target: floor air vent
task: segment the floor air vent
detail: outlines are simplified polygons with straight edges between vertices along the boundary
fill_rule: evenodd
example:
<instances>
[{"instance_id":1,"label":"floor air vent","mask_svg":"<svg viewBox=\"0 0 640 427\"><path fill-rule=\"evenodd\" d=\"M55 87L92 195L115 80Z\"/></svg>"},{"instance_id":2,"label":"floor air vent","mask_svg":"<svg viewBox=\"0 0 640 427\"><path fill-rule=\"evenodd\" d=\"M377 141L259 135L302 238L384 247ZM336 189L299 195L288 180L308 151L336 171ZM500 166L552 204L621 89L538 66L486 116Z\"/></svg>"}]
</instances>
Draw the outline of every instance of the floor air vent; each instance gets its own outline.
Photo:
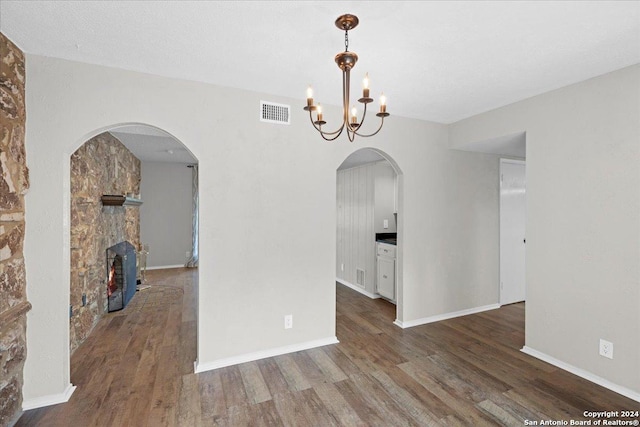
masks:
<instances>
[{"instance_id":1,"label":"floor air vent","mask_svg":"<svg viewBox=\"0 0 640 427\"><path fill-rule=\"evenodd\" d=\"M260 121L264 122L280 124L290 124L290 106L288 105L274 103L270 102L262 101L260 103Z\"/></svg>"},{"instance_id":2,"label":"floor air vent","mask_svg":"<svg viewBox=\"0 0 640 427\"><path fill-rule=\"evenodd\" d=\"M364 288L365 286L365 271L361 269L356 269L357 276L356 279L356 284Z\"/></svg>"}]
</instances>

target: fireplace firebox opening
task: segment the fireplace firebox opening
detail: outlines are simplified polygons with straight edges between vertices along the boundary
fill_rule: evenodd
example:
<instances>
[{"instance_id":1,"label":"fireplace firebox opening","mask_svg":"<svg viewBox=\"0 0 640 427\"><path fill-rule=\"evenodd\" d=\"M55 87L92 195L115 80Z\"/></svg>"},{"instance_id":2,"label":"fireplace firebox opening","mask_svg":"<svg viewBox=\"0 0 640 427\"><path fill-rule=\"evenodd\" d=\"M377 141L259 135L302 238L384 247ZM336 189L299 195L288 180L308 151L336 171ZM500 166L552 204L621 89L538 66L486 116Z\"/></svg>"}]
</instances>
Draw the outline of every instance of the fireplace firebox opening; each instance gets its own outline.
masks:
<instances>
[{"instance_id":1,"label":"fireplace firebox opening","mask_svg":"<svg viewBox=\"0 0 640 427\"><path fill-rule=\"evenodd\" d=\"M136 292L136 254L135 247L130 243L125 241L109 247L106 251L107 284L106 289L108 301L107 308L109 312L120 310L126 307Z\"/></svg>"}]
</instances>

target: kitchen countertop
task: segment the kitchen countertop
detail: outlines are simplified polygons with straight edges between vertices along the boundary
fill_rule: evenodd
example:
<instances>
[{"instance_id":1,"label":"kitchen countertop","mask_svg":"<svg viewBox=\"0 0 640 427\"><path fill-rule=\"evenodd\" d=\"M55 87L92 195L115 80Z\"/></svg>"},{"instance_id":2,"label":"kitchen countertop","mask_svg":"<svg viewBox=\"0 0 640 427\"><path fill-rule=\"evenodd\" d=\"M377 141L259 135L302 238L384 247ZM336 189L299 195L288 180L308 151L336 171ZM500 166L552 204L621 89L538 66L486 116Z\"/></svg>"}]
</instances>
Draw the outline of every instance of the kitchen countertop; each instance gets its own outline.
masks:
<instances>
[{"instance_id":1,"label":"kitchen countertop","mask_svg":"<svg viewBox=\"0 0 640 427\"><path fill-rule=\"evenodd\" d=\"M376 233L376 242L384 243L393 245L397 245L397 233Z\"/></svg>"},{"instance_id":2,"label":"kitchen countertop","mask_svg":"<svg viewBox=\"0 0 640 427\"><path fill-rule=\"evenodd\" d=\"M397 243L397 239L395 238L390 238L386 239L378 239L377 242L379 243L383 243L387 244L396 245Z\"/></svg>"}]
</instances>

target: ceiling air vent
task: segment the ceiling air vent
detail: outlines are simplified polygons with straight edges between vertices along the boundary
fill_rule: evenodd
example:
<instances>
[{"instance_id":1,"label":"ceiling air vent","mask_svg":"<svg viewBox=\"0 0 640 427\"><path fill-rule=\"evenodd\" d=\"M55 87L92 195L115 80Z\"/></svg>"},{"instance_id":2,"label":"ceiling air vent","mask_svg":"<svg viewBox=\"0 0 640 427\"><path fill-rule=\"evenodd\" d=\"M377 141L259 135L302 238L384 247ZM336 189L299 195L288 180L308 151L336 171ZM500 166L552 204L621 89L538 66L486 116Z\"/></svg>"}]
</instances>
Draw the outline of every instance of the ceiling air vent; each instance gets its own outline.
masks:
<instances>
[{"instance_id":1,"label":"ceiling air vent","mask_svg":"<svg viewBox=\"0 0 640 427\"><path fill-rule=\"evenodd\" d=\"M279 104L271 102L261 101L260 104L260 121L264 122L280 124L290 124L290 105Z\"/></svg>"}]
</instances>

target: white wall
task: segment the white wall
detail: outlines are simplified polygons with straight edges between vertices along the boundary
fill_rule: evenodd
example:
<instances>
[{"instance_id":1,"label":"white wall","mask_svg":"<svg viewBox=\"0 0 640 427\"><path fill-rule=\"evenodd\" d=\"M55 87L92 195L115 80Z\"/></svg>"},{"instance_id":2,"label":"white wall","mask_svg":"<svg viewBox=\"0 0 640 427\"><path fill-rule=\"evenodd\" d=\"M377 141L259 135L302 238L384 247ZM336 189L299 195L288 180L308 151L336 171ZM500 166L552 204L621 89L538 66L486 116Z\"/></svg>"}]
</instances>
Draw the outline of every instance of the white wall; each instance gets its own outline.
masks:
<instances>
[{"instance_id":1,"label":"white wall","mask_svg":"<svg viewBox=\"0 0 640 427\"><path fill-rule=\"evenodd\" d=\"M374 215L375 233L388 233L397 232L396 221L394 217L395 208L395 192L396 174L391 164L386 161L375 163L374 204ZM384 229L384 220L388 221L388 228Z\"/></svg>"},{"instance_id":2,"label":"white wall","mask_svg":"<svg viewBox=\"0 0 640 427\"><path fill-rule=\"evenodd\" d=\"M635 392L636 400L640 394L640 302L640 66L636 65L501 108L457 123L450 127L451 145L455 146L526 130L527 188L527 240L526 269L527 285L526 344L528 348ZM598 356L599 338L614 342L614 360Z\"/></svg>"},{"instance_id":3,"label":"white wall","mask_svg":"<svg viewBox=\"0 0 640 427\"><path fill-rule=\"evenodd\" d=\"M374 220L374 202L375 164L371 163L356 167L337 171L337 240L336 277L345 282L361 287L371 295L375 293L375 243ZM364 285L357 283L357 268L365 272Z\"/></svg>"},{"instance_id":4,"label":"white wall","mask_svg":"<svg viewBox=\"0 0 640 427\"><path fill-rule=\"evenodd\" d=\"M404 267L398 266L405 284L411 284L402 288L403 309L401 321L408 322L472 308L489 306L497 303L499 299L499 185L498 177L499 163L498 156L450 150L444 137L440 144L428 144L415 156L407 149L407 156L397 160L403 170L404 187L399 208L399 225L401 232L399 250L403 252Z\"/></svg>"},{"instance_id":5,"label":"white wall","mask_svg":"<svg viewBox=\"0 0 640 427\"><path fill-rule=\"evenodd\" d=\"M140 207L140 221L141 243L149 245L149 254L147 260L147 267L155 267L184 265L187 259L186 252L191 252L192 236L192 169L183 164L160 162L144 162L140 165L142 170L141 193L143 203Z\"/></svg>"},{"instance_id":6,"label":"white wall","mask_svg":"<svg viewBox=\"0 0 640 427\"><path fill-rule=\"evenodd\" d=\"M335 339L336 169L351 152L368 145L390 155L402 169L399 224L404 263L401 267L398 313L400 320L411 320L498 302L498 161L497 156L448 150L448 126L391 116L378 136L349 143L342 140L327 144L309 125L302 98L297 100L43 57L27 55L27 123L26 146L32 187L26 197L26 234L27 292L34 309L28 314L28 353L25 370L25 400L54 399L69 387L68 322L69 286L69 157L85 140L116 124L139 123L160 127L184 143L200 162L200 234L198 367L207 368L280 349L331 342ZM263 124L256 119L261 98L292 105L291 126ZM294 314L294 329L283 330L283 315ZM325 118L340 117L336 108L327 108Z\"/></svg>"}]
</instances>

